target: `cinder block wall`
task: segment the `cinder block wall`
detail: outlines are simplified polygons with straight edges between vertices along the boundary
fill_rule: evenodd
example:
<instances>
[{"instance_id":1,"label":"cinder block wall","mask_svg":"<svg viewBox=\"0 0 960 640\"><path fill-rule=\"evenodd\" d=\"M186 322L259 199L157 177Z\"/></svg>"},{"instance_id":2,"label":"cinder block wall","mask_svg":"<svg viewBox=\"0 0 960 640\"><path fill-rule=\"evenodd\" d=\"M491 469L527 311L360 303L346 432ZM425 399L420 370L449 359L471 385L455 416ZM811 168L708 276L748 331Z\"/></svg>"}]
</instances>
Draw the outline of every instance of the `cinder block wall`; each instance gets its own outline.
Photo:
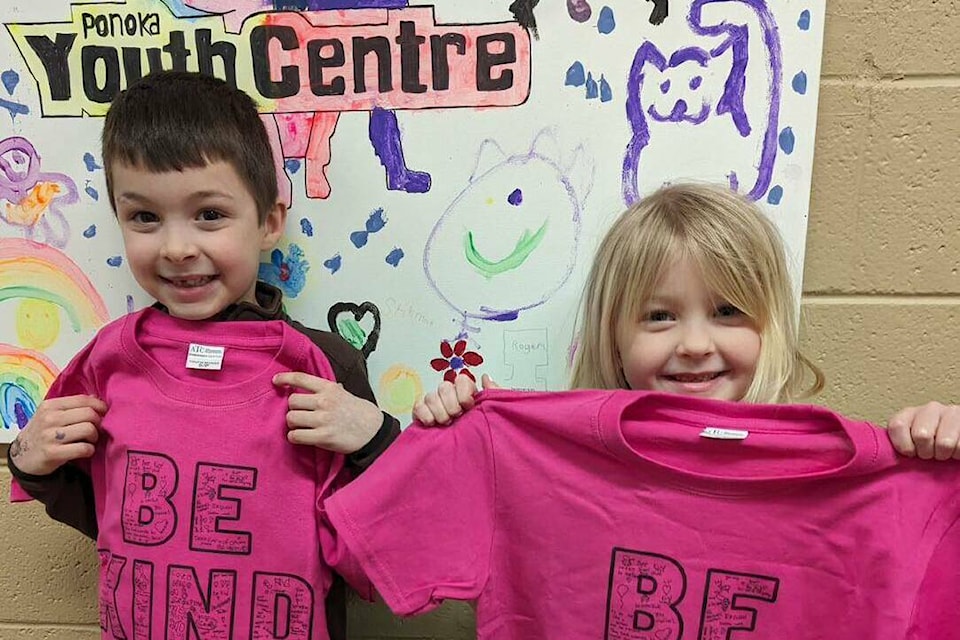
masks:
<instances>
[{"instance_id":1,"label":"cinder block wall","mask_svg":"<svg viewBox=\"0 0 960 640\"><path fill-rule=\"evenodd\" d=\"M818 401L846 413L882 422L900 407L935 399L960 404L960 38L960 4L953 2L876 3L865 0L829 0L813 188L804 280L804 347L827 374L827 389ZM98 638L95 555L90 544L74 532L47 520L39 505L10 505L0 498L0 548L5 549L0 576L0 640L91 640ZM390 639L457 640L474 637L472 615L465 605L451 605L422 618L397 622L381 607L358 604L351 607L351 636L356 640ZM0 497L8 494L10 473L0 469Z\"/></svg>"},{"instance_id":2,"label":"cinder block wall","mask_svg":"<svg viewBox=\"0 0 960 640\"><path fill-rule=\"evenodd\" d=\"M954 35L960 26L960 4L953 2L874 3L863 0L829 0L804 280L804 348L825 370L828 388L817 401L843 412L883 423L900 408L934 399L960 404L960 40Z\"/></svg>"}]
</instances>

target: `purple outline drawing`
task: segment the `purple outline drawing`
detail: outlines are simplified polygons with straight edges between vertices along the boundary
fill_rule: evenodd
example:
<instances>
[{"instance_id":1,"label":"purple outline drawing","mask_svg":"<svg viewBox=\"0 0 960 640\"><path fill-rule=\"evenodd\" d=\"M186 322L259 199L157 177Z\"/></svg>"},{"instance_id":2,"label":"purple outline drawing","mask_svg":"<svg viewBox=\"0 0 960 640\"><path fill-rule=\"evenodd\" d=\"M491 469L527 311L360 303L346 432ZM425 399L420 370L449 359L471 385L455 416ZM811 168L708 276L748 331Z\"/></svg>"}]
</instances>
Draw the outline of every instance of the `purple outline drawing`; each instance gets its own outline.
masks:
<instances>
[{"instance_id":1,"label":"purple outline drawing","mask_svg":"<svg viewBox=\"0 0 960 640\"><path fill-rule=\"evenodd\" d=\"M561 162L558 144L553 130L541 130L527 151L509 157L495 140L486 139L479 148L476 166L465 188L458 194L440 217L428 237L423 255L423 267L431 288L458 316L461 338L480 327L470 325L469 320L512 321L522 312L544 304L569 278L576 260L583 204L592 187L594 168L582 145L576 148L568 162Z\"/></svg>"},{"instance_id":2,"label":"purple outline drawing","mask_svg":"<svg viewBox=\"0 0 960 640\"><path fill-rule=\"evenodd\" d=\"M724 38L709 51L699 47L684 47L666 55L653 42L645 41L636 52L627 83L626 116L633 132L624 157L622 175L622 197L629 206L640 198L639 179L643 172L641 166L647 148L651 141L650 122L697 126L708 120L729 115L737 135L744 139L751 138L758 126L762 128L756 144L761 153L751 164L758 170L757 178L745 194L752 200L761 199L769 187L776 158L782 75L782 52L777 26L764 0L694 0L687 21L693 33L700 36ZM732 64L724 84L723 92L718 101L693 105L679 98L669 113L663 113L643 103L641 92L647 79L645 73L648 64L661 72L689 63L708 69L715 59L729 51L732 55ZM750 25L726 23L704 24L702 12L705 6L722 4L746 6L760 22L754 34ZM761 116L749 113L744 101L749 65L752 78L768 77L766 112ZM762 38L766 55L763 61L750 61L749 44L751 35ZM740 178L732 166L726 177L732 189L741 191ZM660 84L660 94L667 95L671 89L669 78ZM700 89L700 76L692 79L689 86L692 91ZM732 12L723 8L725 17Z\"/></svg>"},{"instance_id":3,"label":"purple outline drawing","mask_svg":"<svg viewBox=\"0 0 960 640\"><path fill-rule=\"evenodd\" d=\"M70 228L59 206L73 204L79 201L77 188L73 180L64 174L40 171L40 157L31 142L22 137L14 136L0 141L0 201L4 201L0 217L5 223L23 229L25 238L60 248L66 246L70 233ZM33 197L37 189L49 184L55 187L46 205L37 202L34 206L44 206L31 221L22 223L9 219L11 210Z\"/></svg>"}]
</instances>

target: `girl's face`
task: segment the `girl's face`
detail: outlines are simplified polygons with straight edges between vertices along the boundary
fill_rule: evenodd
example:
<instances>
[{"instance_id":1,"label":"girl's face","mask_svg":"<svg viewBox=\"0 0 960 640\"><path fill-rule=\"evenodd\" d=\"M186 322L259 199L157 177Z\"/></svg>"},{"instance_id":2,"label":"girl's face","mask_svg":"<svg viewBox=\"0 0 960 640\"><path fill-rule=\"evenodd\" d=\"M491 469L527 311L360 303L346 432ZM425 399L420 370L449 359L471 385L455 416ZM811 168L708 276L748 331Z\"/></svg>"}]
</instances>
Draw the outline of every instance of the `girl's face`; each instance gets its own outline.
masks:
<instances>
[{"instance_id":1,"label":"girl's face","mask_svg":"<svg viewBox=\"0 0 960 640\"><path fill-rule=\"evenodd\" d=\"M623 323L618 332L617 345L625 377L630 388L636 390L652 390L717 399L738 401L743 398L753 379L761 345L760 334L753 321L737 308L716 297L703 280L698 268L689 258L681 257L673 261L664 271L650 299L641 309L640 317Z\"/></svg>"}]
</instances>

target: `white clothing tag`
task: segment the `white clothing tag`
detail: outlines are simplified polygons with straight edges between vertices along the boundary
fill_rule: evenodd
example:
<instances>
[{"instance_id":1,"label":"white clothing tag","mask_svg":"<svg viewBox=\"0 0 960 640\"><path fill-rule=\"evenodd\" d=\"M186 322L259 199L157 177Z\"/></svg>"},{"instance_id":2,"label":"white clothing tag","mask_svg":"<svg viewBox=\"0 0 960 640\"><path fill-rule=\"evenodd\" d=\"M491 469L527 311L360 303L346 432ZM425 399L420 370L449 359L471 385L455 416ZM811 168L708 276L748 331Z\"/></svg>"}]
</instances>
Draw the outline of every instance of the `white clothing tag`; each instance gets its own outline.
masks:
<instances>
[{"instance_id":1,"label":"white clothing tag","mask_svg":"<svg viewBox=\"0 0 960 640\"><path fill-rule=\"evenodd\" d=\"M208 370L220 370L225 352L225 347L209 346L192 343L189 346L185 368Z\"/></svg>"},{"instance_id":2,"label":"white clothing tag","mask_svg":"<svg viewBox=\"0 0 960 640\"><path fill-rule=\"evenodd\" d=\"M749 432L745 430L727 429L714 427L707 427L700 433L700 437L724 440L743 440L747 438L749 434Z\"/></svg>"}]
</instances>

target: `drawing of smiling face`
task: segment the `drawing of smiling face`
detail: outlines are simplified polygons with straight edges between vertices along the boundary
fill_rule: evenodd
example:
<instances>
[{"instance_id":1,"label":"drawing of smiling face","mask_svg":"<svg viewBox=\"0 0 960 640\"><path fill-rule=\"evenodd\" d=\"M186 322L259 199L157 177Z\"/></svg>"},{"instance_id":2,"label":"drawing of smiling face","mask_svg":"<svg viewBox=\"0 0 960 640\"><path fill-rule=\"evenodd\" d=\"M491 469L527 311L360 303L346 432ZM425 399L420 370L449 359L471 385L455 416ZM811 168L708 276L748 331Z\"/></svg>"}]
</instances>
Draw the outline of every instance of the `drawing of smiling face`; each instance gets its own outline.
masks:
<instances>
[{"instance_id":1,"label":"drawing of smiling face","mask_svg":"<svg viewBox=\"0 0 960 640\"><path fill-rule=\"evenodd\" d=\"M495 320L512 320L520 311L544 303L569 277L575 260L580 218L580 204L569 180L554 162L538 154L532 153L508 158L472 180L442 215L431 233L424 255L424 267L432 286L452 308L468 317Z\"/></svg>"}]
</instances>

